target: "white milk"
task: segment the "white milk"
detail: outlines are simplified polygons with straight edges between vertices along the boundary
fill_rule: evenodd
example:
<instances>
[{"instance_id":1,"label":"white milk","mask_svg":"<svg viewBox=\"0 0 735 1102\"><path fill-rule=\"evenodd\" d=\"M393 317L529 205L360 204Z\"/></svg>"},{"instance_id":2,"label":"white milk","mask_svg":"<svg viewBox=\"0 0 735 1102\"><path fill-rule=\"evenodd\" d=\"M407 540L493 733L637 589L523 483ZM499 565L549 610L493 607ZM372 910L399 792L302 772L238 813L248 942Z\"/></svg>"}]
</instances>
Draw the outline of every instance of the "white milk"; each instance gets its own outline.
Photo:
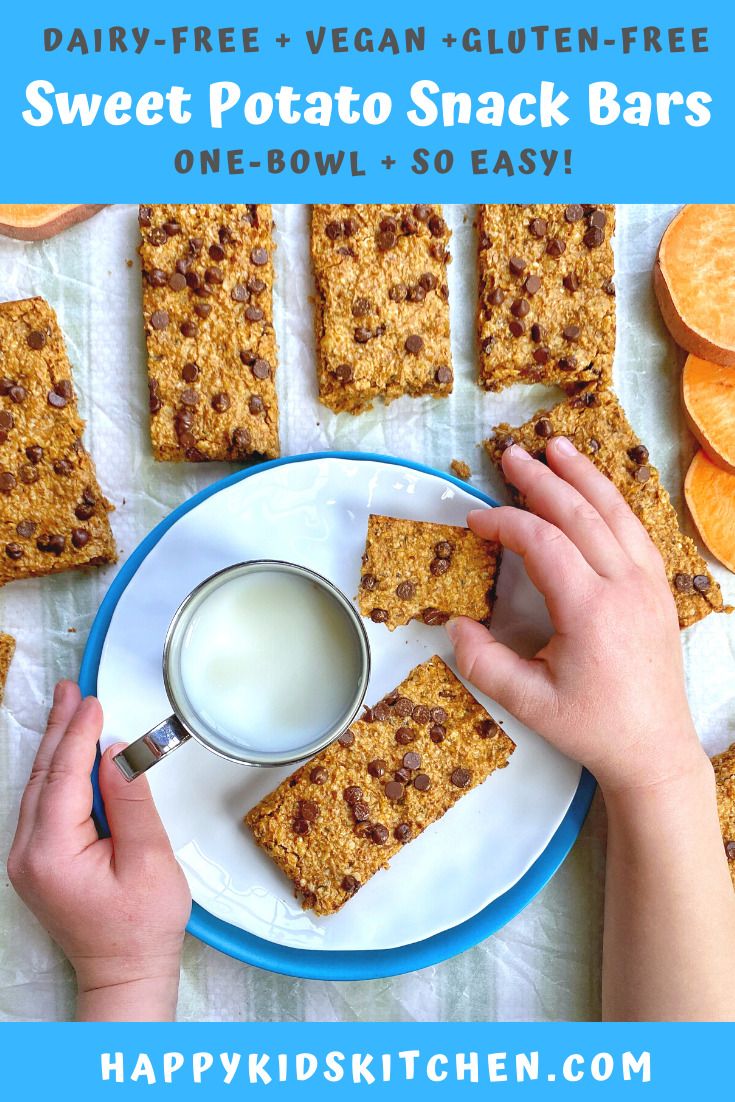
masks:
<instances>
[{"instance_id":1,"label":"white milk","mask_svg":"<svg viewBox=\"0 0 735 1102\"><path fill-rule=\"evenodd\" d=\"M238 576L224 582L196 608L184 634L181 650L181 678L191 707L222 740L224 750L253 749L270 752L295 750L319 737L346 714L354 697L360 669L360 657L354 628L339 603L310 579L286 572L260 571Z\"/></svg>"}]
</instances>

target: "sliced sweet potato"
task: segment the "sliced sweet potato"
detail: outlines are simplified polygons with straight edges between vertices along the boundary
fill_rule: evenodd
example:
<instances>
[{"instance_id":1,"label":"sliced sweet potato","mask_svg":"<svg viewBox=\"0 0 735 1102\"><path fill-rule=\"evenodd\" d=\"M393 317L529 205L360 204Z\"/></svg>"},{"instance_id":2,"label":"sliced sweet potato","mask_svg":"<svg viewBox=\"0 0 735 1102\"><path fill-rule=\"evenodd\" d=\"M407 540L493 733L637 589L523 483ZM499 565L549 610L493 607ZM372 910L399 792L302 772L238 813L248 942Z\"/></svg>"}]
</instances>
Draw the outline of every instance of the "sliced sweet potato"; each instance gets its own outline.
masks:
<instances>
[{"instance_id":1,"label":"sliced sweet potato","mask_svg":"<svg viewBox=\"0 0 735 1102\"><path fill-rule=\"evenodd\" d=\"M690 354L686 361L682 377L682 393L685 412L690 428L709 457L735 475L735 369L708 362Z\"/></svg>"},{"instance_id":2,"label":"sliced sweet potato","mask_svg":"<svg viewBox=\"0 0 735 1102\"><path fill-rule=\"evenodd\" d=\"M22 240L39 240L49 238L69 227L91 217L103 208L105 204L89 205L78 204L74 205L43 204L39 205L0 204L0 234Z\"/></svg>"},{"instance_id":3,"label":"sliced sweet potato","mask_svg":"<svg viewBox=\"0 0 735 1102\"><path fill-rule=\"evenodd\" d=\"M703 450L699 450L693 459L685 480L685 495L688 506L701 538L714 557L735 574L735 475L712 462Z\"/></svg>"},{"instance_id":4,"label":"sliced sweet potato","mask_svg":"<svg viewBox=\"0 0 735 1102\"><path fill-rule=\"evenodd\" d=\"M735 205L714 205L686 205L677 214L663 235L654 269L654 285L664 320L673 337L685 350L711 362L735 366Z\"/></svg>"}]
</instances>

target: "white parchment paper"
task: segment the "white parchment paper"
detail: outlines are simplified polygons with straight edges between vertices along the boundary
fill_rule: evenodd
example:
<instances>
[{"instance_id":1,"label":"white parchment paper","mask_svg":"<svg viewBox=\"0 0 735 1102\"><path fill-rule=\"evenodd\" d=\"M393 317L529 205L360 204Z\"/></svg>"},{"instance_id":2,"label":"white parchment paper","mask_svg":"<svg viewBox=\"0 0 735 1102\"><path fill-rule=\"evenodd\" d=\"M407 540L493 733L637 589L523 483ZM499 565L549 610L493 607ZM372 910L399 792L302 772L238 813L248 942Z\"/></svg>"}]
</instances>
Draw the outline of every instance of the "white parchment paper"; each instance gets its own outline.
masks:
<instances>
[{"instance_id":1,"label":"white parchment paper","mask_svg":"<svg viewBox=\"0 0 735 1102\"><path fill-rule=\"evenodd\" d=\"M189 937L185 948L179 1011L183 1020L481 1020L594 1019L598 1017L605 820L597 799L578 843L562 869L529 907L497 935L456 959L405 977L358 983L303 981L272 975L229 959ZM111 519L123 561L149 529L185 498L232 469L223 465L155 464L150 454L135 207L114 207L50 241L31 244L0 239L0 300L44 295L57 310L66 340L100 482L117 507ZM543 387L519 387L499 395L484 394L474 383L475 240L472 207L448 206L444 212L453 230L450 293L455 392L449 401L403 399L357 418L333 415L316 401L307 208L276 206L277 276L275 319L280 347L279 390L283 455L332 448L384 452L447 469L452 457L468 460L477 486L500 498L503 490L478 445L493 423L525 419L547 400ZM16 822L18 806L56 679L77 674L88 629L114 572L114 568L10 584L0 592L0 629L14 634L18 644L0 720L0 1020L68 1019L73 1013L73 977L64 958L16 898L6 879L4 864ZM689 532L681 486L695 445L683 424L678 391L680 357L661 323L649 276L657 244L674 208L618 207L617 261L618 311L617 389L635 427L646 442ZM735 741L735 617L713 616L683 634L688 690L700 737L712 753ZM735 577L713 565L727 600L735 604ZM523 629L505 609L506 634L516 640Z\"/></svg>"}]
</instances>

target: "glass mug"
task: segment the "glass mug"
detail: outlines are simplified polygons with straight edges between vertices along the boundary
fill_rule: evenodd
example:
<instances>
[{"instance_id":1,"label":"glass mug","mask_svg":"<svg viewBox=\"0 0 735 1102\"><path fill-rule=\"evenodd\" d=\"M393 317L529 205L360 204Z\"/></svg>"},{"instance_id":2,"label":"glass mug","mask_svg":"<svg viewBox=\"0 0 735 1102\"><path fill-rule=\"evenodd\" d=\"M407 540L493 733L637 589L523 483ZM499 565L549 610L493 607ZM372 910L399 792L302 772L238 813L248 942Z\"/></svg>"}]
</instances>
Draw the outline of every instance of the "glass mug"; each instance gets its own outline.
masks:
<instances>
[{"instance_id":1,"label":"glass mug","mask_svg":"<svg viewBox=\"0 0 735 1102\"><path fill-rule=\"evenodd\" d=\"M337 738L354 720L364 699L370 674L370 648L365 628L352 602L326 578L300 565L276 560L254 560L229 566L205 579L188 594L176 611L166 633L162 660L164 687L173 713L115 756L114 762L130 782L190 739L228 761L255 766L283 766L309 758ZM251 717L246 731L243 717Z\"/></svg>"}]
</instances>

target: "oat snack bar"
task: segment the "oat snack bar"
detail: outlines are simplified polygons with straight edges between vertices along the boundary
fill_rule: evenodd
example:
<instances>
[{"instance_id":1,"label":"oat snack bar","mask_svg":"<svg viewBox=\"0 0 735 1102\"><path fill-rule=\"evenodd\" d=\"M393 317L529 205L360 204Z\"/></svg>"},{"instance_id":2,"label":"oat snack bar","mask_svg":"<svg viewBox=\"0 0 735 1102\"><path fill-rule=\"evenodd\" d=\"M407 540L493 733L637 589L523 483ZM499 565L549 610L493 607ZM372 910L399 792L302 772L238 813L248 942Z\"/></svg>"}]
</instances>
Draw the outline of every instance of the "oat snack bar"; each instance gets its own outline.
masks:
<instances>
[{"instance_id":1,"label":"oat snack bar","mask_svg":"<svg viewBox=\"0 0 735 1102\"><path fill-rule=\"evenodd\" d=\"M724 845L732 880L735 888L735 743L724 752L712 758L712 762L715 772L717 804Z\"/></svg>"},{"instance_id":2,"label":"oat snack bar","mask_svg":"<svg viewBox=\"0 0 735 1102\"><path fill-rule=\"evenodd\" d=\"M433 626L445 624L451 616L465 615L479 621L490 622L501 555L500 545L482 539L467 528L426 522L420 522L370 514L358 600L361 614L376 623L383 623L390 630L416 619Z\"/></svg>"},{"instance_id":3,"label":"oat snack bar","mask_svg":"<svg viewBox=\"0 0 735 1102\"><path fill-rule=\"evenodd\" d=\"M450 351L447 273L449 231L439 206L388 205L316 205L312 212L311 248L316 288L315 317L319 394L321 402L336 413L346 411L357 414L371 408L375 397L388 402L402 395L443 397L451 393L453 380Z\"/></svg>"},{"instance_id":4,"label":"oat snack bar","mask_svg":"<svg viewBox=\"0 0 735 1102\"><path fill-rule=\"evenodd\" d=\"M0 549L0 585L15 579L48 574L86 565L99 565L115 561L116 551L107 515L111 506L99 489L93 463L82 443L84 424L78 414L69 360L54 310L41 298L0 304Z\"/></svg>"},{"instance_id":5,"label":"oat snack bar","mask_svg":"<svg viewBox=\"0 0 735 1102\"><path fill-rule=\"evenodd\" d=\"M0 704L3 702L6 682L10 666L14 653L16 644L15 640L11 635L4 633L0 633Z\"/></svg>"},{"instance_id":6,"label":"oat snack bar","mask_svg":"<svg viewBox=\"0 0 735 1102\"><path fill-rule=\"evenodd\" d=\"M143 303L148 359L152 445L156 460L244 460L253 455L279 456L278 411L275 378L277 349L273 324L272 215L269 205L164 205L141 205L139 215L142 238L140 252L143 279Z\"/></svg>"},{"instance_id":7,"label":"oat snack bar","mask_svg":"<svg viewBox=\"0 0 735 1102\"><path fill-rule=\"evenodd\" d=\"M610 389L578 395L548 411L542 411L519 429L503 424L494 429L495 435L484 444L490 456L499 467L502 453L511 443L518 443L538 458L544 458L546 440L555 435L565 435L613 482L647 530L662 556L678 612L681 628L687 627L702 619L711 612L723 610L722 593L692 539L681 532L675 510L655 468L651 463L648 450L633 431L617 398ZM510 486L514 501L521 504L517 492Z\"/></svg>"},{"instance_id":8,"label":"oat snack bar","mask_svg":"<svg viewBox=\"0 0 735 1102\"><path fill-rule=\"evenodd\" d=\"M438 656L414 668L398 688L381 700L335 742L302 767L250 811L245 818L257 842L292 882L305 907L325 916L337 911L406 844L452 807L462 795L508 764L515 745Z\"/></svg>"},{"instance_id":9,"label":"oat snack bar","mask_svg":"<svg viewBox=\"0 0 735 1102\"><path fill-rule=\"evenodd\" d=\"M495 392L515 383L558 384L569 390L584 384L610 382L615 345L615 316L614 259L611 244L615 221L615 206L535 204L537 205L480 205L478 217L479 245L479 303L478 307L479 385Z\"/></svg>"}]
</instances>

